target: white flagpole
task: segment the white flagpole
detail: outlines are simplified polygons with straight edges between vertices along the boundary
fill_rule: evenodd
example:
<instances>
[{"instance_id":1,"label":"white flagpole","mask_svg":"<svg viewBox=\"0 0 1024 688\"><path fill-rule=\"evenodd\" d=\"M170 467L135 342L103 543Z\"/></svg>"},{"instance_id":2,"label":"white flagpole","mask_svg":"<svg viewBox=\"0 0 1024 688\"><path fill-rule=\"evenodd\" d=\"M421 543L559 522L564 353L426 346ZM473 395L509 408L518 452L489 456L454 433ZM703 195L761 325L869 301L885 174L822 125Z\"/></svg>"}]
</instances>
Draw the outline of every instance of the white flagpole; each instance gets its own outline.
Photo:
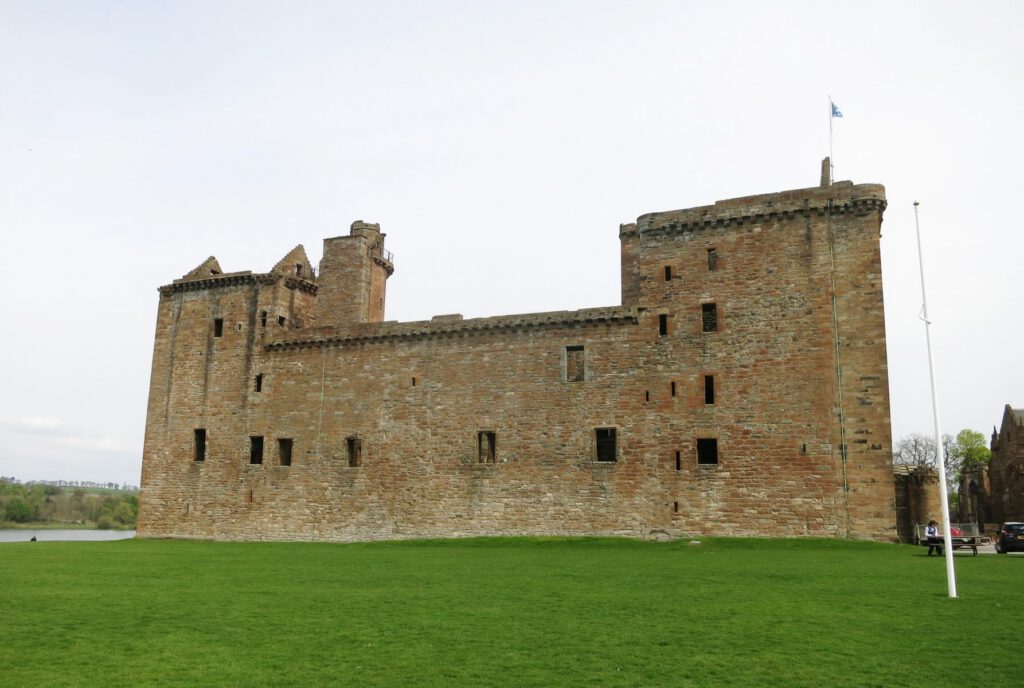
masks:
<instances>
[{"instance_id":1,"label":"white flagpole","mask_svg":"<svg viewBox=\"0 0 1024 688\"><path fill-rule=\"evenodd\" d=\"M829 175L830 181L835 181L833 150L833 104L830 94L828 98L829 135L829 165L830 163Z\"/></svg>"},{"instance_id":2,"label":"white flagpole","mask_svg":"<svg viewBox=\"0 0 1024 688\"><path fill-rule=\"evenodd\" d=\"M948 588L948 595L952 598L957 598L953 556L945 465L941 435L937 393L930 335L930 323L928 319L921 239L918 216L918 204L915 200L914 207L922 291L922 305L921 318L925 325L932 399L935 434L935 443L939 476L941 509Z\"/></svg>"}]
</instances>

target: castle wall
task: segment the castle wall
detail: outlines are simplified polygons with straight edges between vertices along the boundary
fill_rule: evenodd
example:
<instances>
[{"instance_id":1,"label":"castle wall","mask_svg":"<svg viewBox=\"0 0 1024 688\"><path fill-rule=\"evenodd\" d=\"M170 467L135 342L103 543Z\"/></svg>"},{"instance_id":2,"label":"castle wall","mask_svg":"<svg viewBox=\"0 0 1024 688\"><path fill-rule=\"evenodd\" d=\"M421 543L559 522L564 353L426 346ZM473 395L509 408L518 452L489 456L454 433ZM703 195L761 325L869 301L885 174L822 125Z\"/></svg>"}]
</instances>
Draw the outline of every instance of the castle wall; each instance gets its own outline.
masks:
<instances>
[{"instance_id":1,"label":"castle wall","mask_svg":"<svg viewBox=\"0 0 1024 688\"><path fill-rule=\"evenodd\" d=\"M646 215L620 229L623 248L623 306L582 311L408 323L371 322L340 304L342 277L358 303L383 290L360 262L331 276L327 249L316 289L305 291L296 327L267 330L258 323L261 297L282 286L205 281L202 289L163 288L154 354L139 526L139 534L226 539L362 539L511 534L739 535L893 537L895 518L878 236L885 195L880 186L843 184L727 201L703 208ZM209 321L219 313L239 329L211 339ZM253 437L264 437L263 462L250 464ZM195 461L196 428L206 430L206 456ZM281 465L280 439L291 440L291 465ZM351 465L352 441L359 444L358 465ZM614 429L615 445L610 456L607 429ZM257 373L264 374L258 393L251 382Z\"/></svg>"}]
</instances>

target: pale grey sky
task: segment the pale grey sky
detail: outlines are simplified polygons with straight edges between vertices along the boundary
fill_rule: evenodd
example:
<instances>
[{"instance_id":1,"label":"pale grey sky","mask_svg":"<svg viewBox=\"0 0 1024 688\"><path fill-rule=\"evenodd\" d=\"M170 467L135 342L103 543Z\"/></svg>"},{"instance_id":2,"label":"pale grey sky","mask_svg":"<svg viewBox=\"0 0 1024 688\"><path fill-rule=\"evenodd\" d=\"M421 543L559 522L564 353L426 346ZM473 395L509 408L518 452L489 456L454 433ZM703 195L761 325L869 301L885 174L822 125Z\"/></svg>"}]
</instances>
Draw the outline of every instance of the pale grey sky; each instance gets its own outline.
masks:
<instances>
[{"instance_id":1,"label":"pale grey sky","mask_svg":"<svg viewBox=\"0 0 1024 688\"><path fill-rule=\"evenodd\" d=\"M1006 403L1024 406L1024 373L1017 359L1022 336L1020 263L1024 246L1018 203L1024 105L1024 4L1013 2L373 2L151 2L0 0L0 293L5 294L0 350L0 475L138 483L157 291L213 253L226 270L267 271L298 242L318 262L323 237L345 234L354 219L380 222L397 267L389 284L388 319L412 320L459 311L467 317L612 305L619 303L618 225L647 212L703 205L719 199L817 185L820 159L828 153L828 94L846 115L835 123L836 178L885 184L889 201L882 242L894 436L933 432L911 202L919 199L944 431L991 430Z\"/></svg>"}]
</instances>

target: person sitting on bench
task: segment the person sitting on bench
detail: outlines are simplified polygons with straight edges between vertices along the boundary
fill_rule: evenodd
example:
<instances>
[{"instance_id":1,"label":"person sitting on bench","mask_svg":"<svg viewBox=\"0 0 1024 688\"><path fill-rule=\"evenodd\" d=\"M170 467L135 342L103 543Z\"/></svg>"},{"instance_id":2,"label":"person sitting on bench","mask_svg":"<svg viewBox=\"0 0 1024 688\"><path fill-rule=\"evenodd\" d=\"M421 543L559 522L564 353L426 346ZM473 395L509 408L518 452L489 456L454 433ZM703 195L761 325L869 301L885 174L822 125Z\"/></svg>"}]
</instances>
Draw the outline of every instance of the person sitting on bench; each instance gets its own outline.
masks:
<instances>
[{"instance_id":1,"label":"person sitting on bench","mask_svg":"<svg viewBox=\"0 0 1024 688\"><path fill-rule=\"evenodd\" d=\"M928 544L928 549L927 556L931 556L933 550L941 557L942 551L943 541L941 537L935 520L930 520L925 530L926 540Z\"/></svg>"}]
</instances>

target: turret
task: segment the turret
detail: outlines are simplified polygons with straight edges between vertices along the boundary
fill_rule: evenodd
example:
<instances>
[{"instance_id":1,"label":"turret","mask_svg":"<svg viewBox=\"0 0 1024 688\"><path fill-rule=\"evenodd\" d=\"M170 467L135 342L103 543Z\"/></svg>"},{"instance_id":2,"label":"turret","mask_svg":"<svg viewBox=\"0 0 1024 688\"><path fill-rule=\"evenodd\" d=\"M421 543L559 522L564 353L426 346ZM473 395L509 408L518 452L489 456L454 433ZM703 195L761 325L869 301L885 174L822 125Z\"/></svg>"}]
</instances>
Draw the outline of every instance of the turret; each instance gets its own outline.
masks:
<instances>
[{"instance_id":1,"label":"turret","mask_svg":"<svg viewBox=\"0 0 1024 688\"><path fill-rule=\"evenodd\" d=\"M355 323L378 322L384 320L386 280L394 271L391 254L384 249L385 234L381 233L378 224L355 221L351 226L350 235L325 239L318 280L317 326L337 326Z\"/></svg>"}]
</instances>

